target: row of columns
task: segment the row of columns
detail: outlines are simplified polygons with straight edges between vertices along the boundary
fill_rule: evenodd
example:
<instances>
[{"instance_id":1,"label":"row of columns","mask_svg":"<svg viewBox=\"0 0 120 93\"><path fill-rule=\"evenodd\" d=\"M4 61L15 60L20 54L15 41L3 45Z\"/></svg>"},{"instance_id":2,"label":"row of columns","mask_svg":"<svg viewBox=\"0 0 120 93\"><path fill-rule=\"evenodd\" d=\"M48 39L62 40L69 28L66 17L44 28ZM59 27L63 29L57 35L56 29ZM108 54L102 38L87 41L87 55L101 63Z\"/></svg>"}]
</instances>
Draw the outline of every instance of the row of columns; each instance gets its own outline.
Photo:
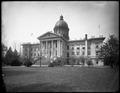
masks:
<instances>
[{"instance_id":1,"label":"row of columns","mask_svg":"<svg viewBox=\"0 0 120 93\"><path fill-rule=\"evenodd\" d=\"M62 44L61 40L45 40L47 41L43 40L45 41L40 41L40 45L41 45L40 49L41 49L42 56L49 57L49 58L58 57L62 56Z\"/></svg>"}]
</instances>

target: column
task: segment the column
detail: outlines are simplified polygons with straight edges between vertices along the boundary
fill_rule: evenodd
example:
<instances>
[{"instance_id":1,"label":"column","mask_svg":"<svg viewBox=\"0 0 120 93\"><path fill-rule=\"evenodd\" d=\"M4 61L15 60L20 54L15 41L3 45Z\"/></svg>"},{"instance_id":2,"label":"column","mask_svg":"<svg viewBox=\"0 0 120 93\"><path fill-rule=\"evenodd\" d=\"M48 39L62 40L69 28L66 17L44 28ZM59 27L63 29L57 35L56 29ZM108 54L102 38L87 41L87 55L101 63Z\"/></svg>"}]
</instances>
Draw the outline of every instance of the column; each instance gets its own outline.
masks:
<instances>
[{"instance_id":1,"label":"column","mask_svg":"<svg viewBox=\"0 0 120 93\"><path fill-rule=\"evenodd\" d=\"M58 48L59 46L58 52L59 58L60 56L60 40L58 40Z\"/></svg>"},{"instance_id":2,"label":"column","mask_svg":"<svg viewBox=\"0 0 120 93\"><path fill-rule=\"evenodd\" d=\"M61 56L61 40L59 40L60 42L60 58Z\"/></svg>"},{"instance_id":3,"label":"column","mask_svg":"<svg viewBox=\"0 0 120 93\"><path fill-rule=\"evenodd\" d=\"M41 57L43 55L42 52L42 41L40 41L40 47Z\"/></svg>"},{"instance_id":4,"label":"column","mask_svg":"<svg viewBox=\"0 0 120 93\"><path fill-rule=\"evenodd\" d=\"M45 42L45 58L46 56L46 40Z\"/></svg>"},{"instance_id":5,"label":"column","mask_svg":"<svg viewBox=\"0 0 120 93\"><path fill-rule=\"evenodd\" d=\"M39 55L41 56L41 40L40 43L39 48L39 52L40 54Z\"/></svg>"},{"instance_id":6,"label":"column","mask_svg":"<svg viewBox=\"0 0 120 93\"><path fill-rule=\"evenodd\" d=\"M58 39L57 41L57 58L59 54L59 50Z\"/></svg>"},{"instance_id":7,"label":"column","mask_svg":"<svg viewBox=\"0 0 120 93\"><path fill-rule=\"evenodd\" d=\"M55 54L56 58L57 56L57 49L58 45L56 48L57 43L57 39L55 42L55 51L56 49Z\"/></svg>"},{"instance_id":8,"label":"column","mask_svg":"<svg viewBox=\"0 0 120 93\"><path fill-rule=\"evenodd\" d=\"M48 41L46 41L46 57L48 57Z\"/></svg>"},{"instance_id":9,"label":"column","mask_svg":"<svg viewBox=\"0 0 120 93\"><path fill-rule=\"evenodd\" d=\"M62 48L63 50L62 45L62 40L60 43L61 50L60 51L62 57Z\"/></svg>"},{"instance_id":10,"label":"column","mask_svg":"<svg viewBox=\"0 0 120 93\"><path fill-rule=\"evenodd\" d=\"M52 41L50 41L50 59L52 55Z\"/></svg>"},{"instance_id":11,"label":"column","mask_svg":"<svg viewBox=\"0 0 120 93\"><path fill-rule=\"evenodd\" d=\"M51 41L52 45L52 49L51 54L52 52L52 59L53 57L53 50L54 52L53 47L53 40Z\"/></svg>"},{"instance_id":12,"label":"column","mask_svg":"<svg viewBox=\"0 0 120 93\"><path fill-rule=\"evenodd\" d=\"M44 57L44 45L42 40L42 54Z\"/></svg>"},{"instance_id":13,"label":"column","mask_svg":"<svg viewBox=\"0 0 120 93\"><path fill-rule=\"evenodd\" d=\"M47 46L48 45L47 51L48 53L48 59L50 55L50 44L48 40L47 44L48 42Z\"/></svg>"}]
</instances>

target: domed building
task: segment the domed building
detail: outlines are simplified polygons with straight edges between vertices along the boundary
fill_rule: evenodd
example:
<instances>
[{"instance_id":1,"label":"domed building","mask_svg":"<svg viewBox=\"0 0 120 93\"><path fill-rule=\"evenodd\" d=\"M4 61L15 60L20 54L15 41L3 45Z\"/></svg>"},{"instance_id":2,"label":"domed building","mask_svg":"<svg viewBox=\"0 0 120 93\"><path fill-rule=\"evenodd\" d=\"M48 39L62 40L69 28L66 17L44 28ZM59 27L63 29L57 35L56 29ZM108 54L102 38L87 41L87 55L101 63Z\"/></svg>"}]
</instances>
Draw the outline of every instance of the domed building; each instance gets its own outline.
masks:
<instances>
[{"instance_id":1,"label":"domed building","mask_svg":"<svg viewBox=\"0 0 120 93\"><path fill-rule=\"evenodd\" d=\"M68 25L64 20L62 14L60 17L60 20L56 22L54 29L54 33L58 34L58 35L62 36L67 40L69 40L69 30Z\"/></svg>"},{"instance_id":2,"label":"domed building","mask_svg":"<svg viewBox=\"0 0 120 93\"><path fill-rule=\"evenodd\" d=\"M46 32L46 33L42 35L37 38L40 42L40 44L23 44L23 57L26 57L33 60L36 65L38 64L39 66L39 59L37 63L37 61L34 61L38 59L41 57L42 57L42 65L47 65L54 60L58 58L65 59L61 62L63 62L63 64L68 64L72 63L67 59L74 58L80 58L82 57L91 59L93 64L96 65L103 65L103 63L98 61L98 59L97 58L99 49L102 44L105 37L90 38L88 39L86 34L84 39L80 40L69 40L69 28L67 22L65 22L63 16L61 15L59 19L56 23L53 29L54 31L55 32L49 31L51 32ZM79 61L74 61L74 64L78 65L82 63Z\"/></svg>"}]
</instances>

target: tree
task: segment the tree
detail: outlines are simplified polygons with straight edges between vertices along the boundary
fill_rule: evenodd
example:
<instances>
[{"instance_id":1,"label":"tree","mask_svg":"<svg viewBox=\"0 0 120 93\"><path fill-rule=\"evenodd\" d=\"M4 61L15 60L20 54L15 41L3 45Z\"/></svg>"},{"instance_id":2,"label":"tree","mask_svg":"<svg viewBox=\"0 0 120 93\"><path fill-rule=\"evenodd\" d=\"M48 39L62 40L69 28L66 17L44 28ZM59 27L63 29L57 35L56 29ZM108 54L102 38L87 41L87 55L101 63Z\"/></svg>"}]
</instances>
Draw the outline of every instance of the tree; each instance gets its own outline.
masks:
<instances>
[{"instance_id":1,"label":"tree","mask_svg":"<svg viewBox=\"0 0 120 93\"><path fill-rule=\"evenodd\" d=\"M14 58L13 56L13 52L11 47L10 47L7 52L5 58L5 63L6 65L10 65Z\"/></svg>"},{"instance_id":2,"label":"tree","mask_svg":"<svg viewBox=\"0 0 120 93\"><path fill-rule=\"evenodd\" d=\"M119 67L119 62L118 64L119 60L119 40L113 35L112 34L106 43L104 43L104 44L100 49L98 58L101 59L103 60L101 61L103 61L105 65L109 65L113 68L114 67L115 68Z\"/></svg>"},{"instance_id":3,"label":"tree","mask_svg":"<svg viewBox=\"0 0 120 93\"><path fill-rule=\"evenodd\" d=\"M5 46L2 42L2 64L5 64L5 57L7 50L7 46Z\"/></svg>"},{"instance_id":4,"label":"tree","mask_svg":"<svg viewBox=\"0 0 120 93\"><path fill-rule=\"evenodd\" d=\"M19 55L16 49L15 49L13 54L15 55L13 55L15 59L19 59Z\"/></svg>"},{"instance_id":5,"label":"tree","mask_svg":"<svg viewBox=\"0 0 120 93\"><path fill-rule=\"evenodd\" d=\"M24 58L24 65L28 67L29 67L33 64L31 60L28 58Z\"/></svg>"},{"instance_id":6,"label":"tree","mask_svg":"<svg viewBox=\"0 0 120 93\"><path fill-rule=\"evenodd\" d=\"M16 49L13 51L15 52L13 52L11 47L10 46L5 56L5 64L8 65L14 66L18 66L22 65L22 63L20 59L20 55L18 53Z\"/></svg>"},{"instance_id":7,"label":"tree","mask_svg":"<svg viewBox=\"0 0 120 93\"><path fill-rule=\"evenodd\" d=\"M13 53L13 59L10 65L13 66L18 66L22 65L22 63L20 59L20 55L18 53L16 49L15 49Z\"/></svg>"}]
</instances>

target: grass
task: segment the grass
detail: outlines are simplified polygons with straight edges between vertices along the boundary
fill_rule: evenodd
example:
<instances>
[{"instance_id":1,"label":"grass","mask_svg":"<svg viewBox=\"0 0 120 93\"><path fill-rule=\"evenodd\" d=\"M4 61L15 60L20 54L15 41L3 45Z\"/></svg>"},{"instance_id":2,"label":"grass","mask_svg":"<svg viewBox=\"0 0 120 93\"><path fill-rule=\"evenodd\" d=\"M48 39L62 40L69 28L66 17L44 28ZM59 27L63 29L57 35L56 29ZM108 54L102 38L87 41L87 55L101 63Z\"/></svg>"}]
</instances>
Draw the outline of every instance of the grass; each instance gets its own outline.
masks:
<instances>
[{"instance_id":1,"label":"grass","mask_svg":"<svg viewBox=\"0 0 120 93\"><path fill-rule=\"evenodd\" d=\"M103 68L85 67L40 67L6 67L2 69L4 74L5 74L4 79L3 77L5 85L8 92L89 92L87 91L94 92L113 92L118 90L119 86L119 77L118 73L115 73L113 69L109 68Z\"/></svg>"}]
</instances>

